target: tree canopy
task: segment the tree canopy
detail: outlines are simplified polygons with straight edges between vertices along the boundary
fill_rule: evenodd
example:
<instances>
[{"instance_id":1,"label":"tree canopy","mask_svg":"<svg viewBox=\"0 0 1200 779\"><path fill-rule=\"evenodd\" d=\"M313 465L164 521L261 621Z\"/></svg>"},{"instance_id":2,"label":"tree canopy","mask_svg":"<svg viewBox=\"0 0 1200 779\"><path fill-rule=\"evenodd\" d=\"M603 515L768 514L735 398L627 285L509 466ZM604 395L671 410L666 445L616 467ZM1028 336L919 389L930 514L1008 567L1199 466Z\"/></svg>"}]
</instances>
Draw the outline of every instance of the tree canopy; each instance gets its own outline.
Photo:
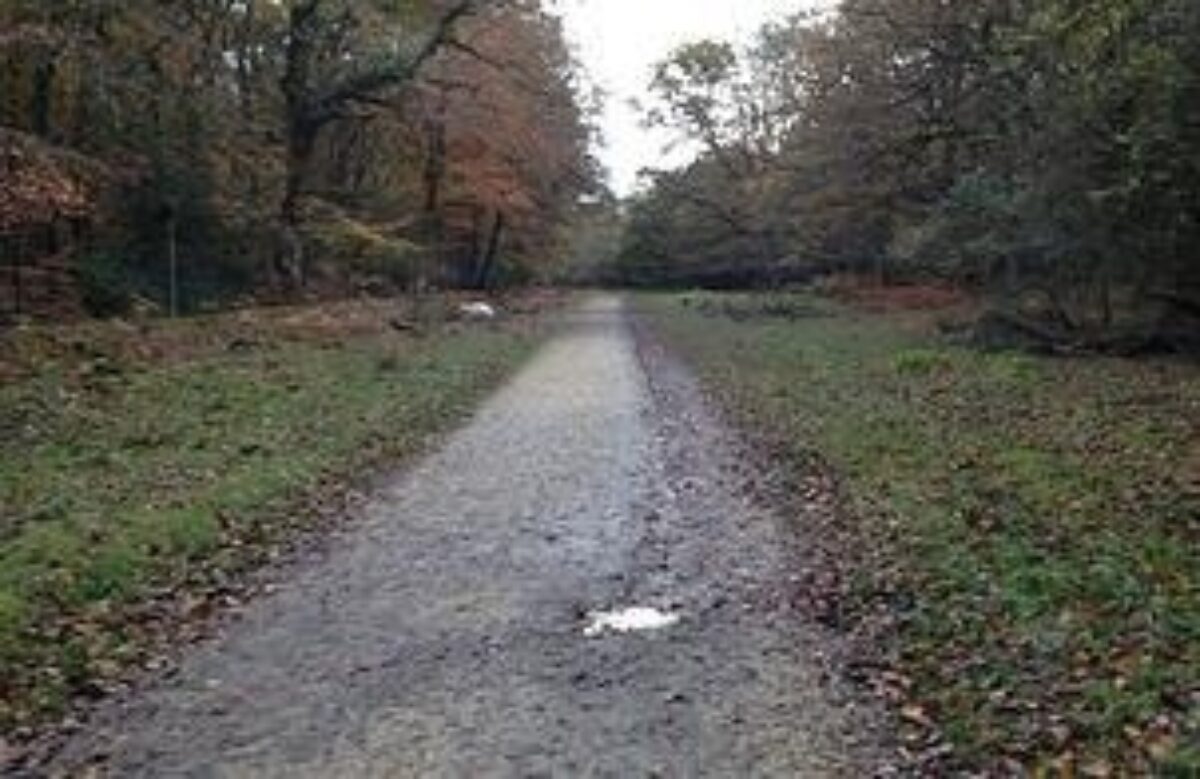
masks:
<instances>
[{"instance_id":1,"label":"tree canopy","mask_svg":"<svg viewBox=\"0 0 1200 779\"><path fill-rule=\"evenodd\" d=\"M504 277L530 274L549 259L578 199L599 185L588 147L592 131L581 78L557 21L532 0L140 0L52 3L12 0L0 6L0 121L7 155L33 146L64 159L86 159L108 172L101 187L42 166L47 184L87 193L94 227L71 241L72 258L85 281L100 279L154 300L166 298L167 255L178 252L189 304L229 294L458 283L487 284ZM10 232L0 242L8 262L34 262L49 249L41 235L56 221L51 215L32 231ZM0 184L0 199L11 199L30 187L27 176Z\"/></svg>"},{"instance_id":2,"label":"tree canopy","mask_svg":"<svg viewBox=\"0 0 1200 779\"><path fill-rule=\"evenodd\" d=\"M625 257L627 278L701 280L713 276L746 280L842 270L893 280L936 277L1015 297L1035 289L1059 319L1077 327L1108 327L1122 301L1146 300L1163 291L1195 298L1200 274L1194 251L1200 233L1200 6L1186 0L995 0L955 4L934 0L845 0L834 13L799 16L767 27L743 51L714 40L685 45L659 66L653 85L657 101L646 117L703 150L686 170L652 174L652 185L631 203Z\"/></svg>"}]
</instances>

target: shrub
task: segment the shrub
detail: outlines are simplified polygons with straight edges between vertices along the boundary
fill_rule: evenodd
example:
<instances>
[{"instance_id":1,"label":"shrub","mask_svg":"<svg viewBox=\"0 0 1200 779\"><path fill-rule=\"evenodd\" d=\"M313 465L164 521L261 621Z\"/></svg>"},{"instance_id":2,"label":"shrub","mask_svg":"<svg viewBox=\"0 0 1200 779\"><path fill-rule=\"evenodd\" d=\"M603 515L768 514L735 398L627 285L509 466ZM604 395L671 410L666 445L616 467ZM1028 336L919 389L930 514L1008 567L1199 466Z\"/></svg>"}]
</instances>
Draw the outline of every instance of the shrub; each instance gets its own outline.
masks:
<instances>
[{"instance_id":1,"label":"shrub","mask_svg":"<svg viewBox=\"0 0 1200 779\"><path fill-rule=\"evenodd\" d=\"M125 258L109 253L93 253L81 257L78 263L76 274L83 302L88 311L95 316L117 316L127 313L133 304L136 284Z\"/></svg>"},{"instance_id":2,"label":"shrub","mask_svg":"<svg viewBox=\"0 0 1200 779\"><path fill-rule=\"evenodd\" d=\"M950 360L945 354L929 349L914 348L905 350L898 353L893 360L893 365L898 373L909 375L927 375L950 367Z\"/></svg>"},{"instance_id":3,"label":"shrub","mask_svg":"<svg viewBox=\"0 0 1200 779\"><path fill-rule=\"evenodd\" d=\"M387 234L370 225L338 214L306 227L306 236L315 258L335 268L342 274L380 276L396 286L407 287L415 280L424 250L416 244Z\"/></svg>"}]
</instances>

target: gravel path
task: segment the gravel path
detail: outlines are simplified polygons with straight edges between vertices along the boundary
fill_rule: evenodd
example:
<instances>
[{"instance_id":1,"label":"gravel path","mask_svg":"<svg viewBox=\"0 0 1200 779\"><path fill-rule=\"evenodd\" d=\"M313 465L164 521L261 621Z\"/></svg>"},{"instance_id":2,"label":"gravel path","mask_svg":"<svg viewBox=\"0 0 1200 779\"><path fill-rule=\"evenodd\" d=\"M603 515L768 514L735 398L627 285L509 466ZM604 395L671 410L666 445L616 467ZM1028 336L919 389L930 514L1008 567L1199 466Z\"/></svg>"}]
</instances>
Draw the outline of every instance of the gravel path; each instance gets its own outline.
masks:
<instances>
[{"instance_id":1,"label":"gravel path","mask_svg":"<svg viewBox=\"0 0 1200 779\"><path fill-rule=\"evenodd\" d=\"M121 776L860 776L871 752L856 735L869 731L868 717L822 670L829 639L791 613L787 589L790 542L785 523L744 497L748 466L704 406L691 377L649 339L635 338L620 300L597 296L572 314L568 329L435 454L378 491L360 524L324 558L254 605L218 639L190 653L177 674L126 701L110 703L58 756L54 771L74 771L87 764ZM655 630L585 634L591 612L637 606L678 621Z\"/></svg>"}]
</instances>

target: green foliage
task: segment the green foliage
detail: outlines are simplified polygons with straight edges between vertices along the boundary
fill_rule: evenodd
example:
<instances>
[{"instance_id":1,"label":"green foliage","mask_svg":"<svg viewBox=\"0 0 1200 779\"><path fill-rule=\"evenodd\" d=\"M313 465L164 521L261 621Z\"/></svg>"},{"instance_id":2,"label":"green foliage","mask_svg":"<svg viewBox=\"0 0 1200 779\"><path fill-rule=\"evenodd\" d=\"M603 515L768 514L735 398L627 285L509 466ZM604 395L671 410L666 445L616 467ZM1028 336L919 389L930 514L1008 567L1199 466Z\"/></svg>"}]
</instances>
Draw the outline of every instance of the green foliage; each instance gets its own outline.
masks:
<instances>
[{"instance_id":1,"label":"green foliage","mask_svg":"<svg viewBox=\"0 0 1200 779\"><path fill-rule=\"evenodd\" d=\"M1189 0L1121 0L1088 4L1060 1L947 3L930 0L848 0L824 18L800 17L766 28L756 43L740 52L714 41L692 44L663 62L653 83L658 101L647 117L703 149L699 160L683 172L660 175L651 191L634 202L625 255L629 266L681 267L696 278L696 267L798 265L818 272L848 270L890 279L938 277L1013 297L1032 285L1047 290L1058 303L1059 320L1080 329L1116 330L1115 295L1144 314L1154 307L1150 289L1178 290L1194 299L1200 280L1192 249L1200 239L1196 208L1200 184L1200 6Z\"/></svg>"},{"instance_id":2,"label":"green foliage","mask_svg":"<svg viewBox=\"0 0 1200 779\"><path fill-rule=\"evenodd\" d=\"M904 350L897 353L893 360L893 364L897 372L902 374L925 375L941 370L949 369L953 363L943 354L935 350L914 348Z\"/></svg>"},{"instance_id":3,"label":"green foliage","mask_svg":"<svg viewBox=\"0 0 1200 779\"><path fill-rule=\"evenodd\" d=\"M651 190L629 202L625 231L615 263L615 273L623 282L636 285L748 287L768 281L772 270L783 266L772 247L776 245L775 236L761 228L759 216L748 212L731 200L737 196L729 180L729 173L712 159L701 159L684 169L660 174Z\"/></svg>"},{"instance_id":4,"label":"green foliage","mask_svg":"<svg viewBox=\"0 0 1200 779\"><path fill-rule=\"evenodd\" d=\"M920 212L909 224L897 224L889 250L893 265L903 275L913 276L930 275L975 285L1002 275L1008 261L1037 248L1020 214L1021 195L1002 179L984 174L968 174L956 181L947 194L936 206Z\"/></svg>"},{"instance_id":5,"label":"green foliage","mask_svg":"<svg viewBox=\"0 0 1200 779\"><path fill-rule=\"evenodd\" d=\"M137 286L130 277L129 265L126 259L118 255L107 253L94 253L82 257L75 271L84 303L90 313L102 317L120 315L126 313L133 303L133 289Z\"/></svg>"},{"instance_id":6,"label":"green foliage","mask_svg":"<svg viewBox=\"0 0 1200 779\"><path fill-rule=\"evenodd\" d=\"M423 247L401 238L385 235L368 225L341 215L326 220L309 222L306 226L306 238L316 255L336 264L354 275L382 277L400 288L410 287L428 253Z\"/></svg>"}]
</instances>

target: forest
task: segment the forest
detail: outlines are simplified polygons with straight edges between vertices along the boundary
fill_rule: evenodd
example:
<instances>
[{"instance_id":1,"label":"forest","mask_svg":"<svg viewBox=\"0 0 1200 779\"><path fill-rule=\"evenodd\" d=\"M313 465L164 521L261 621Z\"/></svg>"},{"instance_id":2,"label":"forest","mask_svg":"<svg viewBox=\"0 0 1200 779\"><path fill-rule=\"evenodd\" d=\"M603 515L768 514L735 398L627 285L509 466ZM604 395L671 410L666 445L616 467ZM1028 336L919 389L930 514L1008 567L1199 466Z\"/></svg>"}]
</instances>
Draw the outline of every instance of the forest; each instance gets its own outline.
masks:
<instances>
[{"instance_id":1,"label":"forest","mask_svg":"<svg viewBox=\"0 0 1200 779\"><path fill-rule=\"evenodd\" d=\"M988 295L995 303L985 323L999 340L1127 353L1196 349L1198 266L1193 249L1200 229L1200 9L1186 0L1000 0L963 4L908 0L856 0L767 24L747 47L706 39L682 46L654 69L644 121L697 153L683 168L645 171L644 187L620 204L604 186L594 119L601 98L576 62L558 19L534 2L439 2L216 0L45 3L8 0L0 10L0 122L6 175L0 194L1 305L8 317L27 312L65 316L220 307L234 300L367 294L435 287L482 288L561 276L632 285L770 286L844 273L879 283L938 282Z\"/></svg>"},{"instance_id":2,"label":"forest","mask_svg":"<svg viewBox=\"0 0 1200 779\"><path fill-rule=\"evenodd\" d=\"M527 280L553 259L580 196L599 186L590 148L589 99L557 20L533 2L406 2L402 0L222 0L54 2L7 0L0 6L0 151L4 173L0 191L1 305L9 317L24 312L60 317L121 314L135 307L166 313L222 305L243 297L342 296L440 286L480 287Z\"/></svg>"},{"instance_id":3,"label":"forest","mask_svg":"<svg viewBox=\"0 0 1200 779\"><path fill-rule=\"evenodd\" d=\"M1195 348L1200 267L1195 248L1200 237L1200 6L1189 0L989 0L961 4L920 0L847 0L830 13L809 13L766 26L748 48L704 40L680 48L656 69L647 123L671 130L678 141L700 151L695 161L681 170L650 172L651 186L632 201L615 277L626 282L681 286L772 286L841 272L889 283L937 281L988 295L998 302L995 325L1045 345L1071 344L1128 351Z\"/></svg>"},{"instance_id":4,"label":"forest","mask_svg":"<svg viewBox=\"0 0 1200 779\"><path fill-rule=\"evenodd\" d=\"M610 775L1192 777L1200 772L1200 4L1194 0L13 0L0 0L0 775L119 775ZM622 95L598 50L644 56L641 91ZM639 152L652 161L627 188L622 165ZM737 32L741 11L788 6ZM629 40L609 41L580 19L626 31ZM699 29L661 9L709 17ZM614 115L641 126L630 140Z\"/></svg>"}]
</instances>

